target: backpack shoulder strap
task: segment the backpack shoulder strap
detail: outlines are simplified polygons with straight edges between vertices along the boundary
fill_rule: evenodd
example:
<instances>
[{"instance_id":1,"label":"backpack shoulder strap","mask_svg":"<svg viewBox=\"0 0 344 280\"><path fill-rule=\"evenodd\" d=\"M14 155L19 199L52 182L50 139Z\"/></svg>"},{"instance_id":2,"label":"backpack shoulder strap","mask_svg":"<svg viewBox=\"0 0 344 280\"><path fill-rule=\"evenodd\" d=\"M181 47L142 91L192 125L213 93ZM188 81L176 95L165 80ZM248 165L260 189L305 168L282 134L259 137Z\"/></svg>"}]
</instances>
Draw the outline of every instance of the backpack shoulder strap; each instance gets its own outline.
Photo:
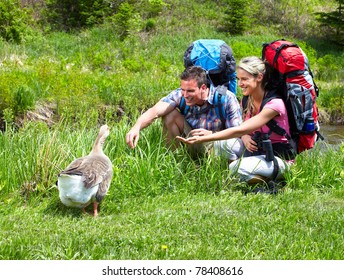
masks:
<instances>
[{"instance_id":1,"label":"backpack shoulder strap","mask_svg":"<svg viewBox=\"0 0 344 280\"><path fill-rule=\"evenodd\" d=\"M181 99L179 107L180 113L185 116L187 113L189 109L189 106L187 105L186 104L184 96L182 96Z\"/></svg>"},{"instance_id":2,"label":"backpack shoulder strap","mask_svg":"<svg viewBox=\"0 0 344 280\"><path fill-rule=\"evenodd\" d=\"M278 124L275 119L271 119L266 125L268 126L270 130L270 135L272 131L273 132L281 136L285 136L288 141L293 148L296 153L297 151L297 146L295 141L286 131L286 130L279 125ZM259 110L262 110L265 105L270 101L275 98L278 98L283 99L275 93L271 93L273 94L267 96L263 101L261 105L261 109Z\"/></svg>"},{"instance_id":3,"label":"backpack shoulder strap","mask_svg":"<svg viewBox=\"0 0 344 280\"><path fill-rule=\"evenodd\" d=\"M226 115L224 107L225 98L227 90L226 86L221 85L216 88L213 99L213 103L217 117L221 120L223 130L224 129L226 128ZM180 113L185 116L188 112L190 108L188 105L186 105L185 99L182 95L181 100L179 106Z\"/></svg>"},{"instance_id":4,"label":"backpack shoulder strap","mask_svg":"<svg viewBox=\"0 0 344 280\"><path fill-rule=\"evenodd\" d=\"M291 138L286 131L286 130L279 126L275 119L271 119L266 125L268 126L271 131L281 136L285 136L288 140L291 140ZM269 92L263 100L260 109L261 112L263 108L268 102L269 102L274 99L278 99L276 98L282 99L276 92L272 91L273 92Z\"/></svg>"},{"instance_id":5,"label":"backpack shoulder strap","mask_svg":"<svg viewBox=\"0 0 344 280\"><path fill-rule=\"evenodd\" d=\"M222 124L222 128L225 129L226 127L226 115L224 106L226 93L227 93L227 87L223 85L221 85L217 87L215 92L214 95L213 104L214 104L217 117L221 120Z\"/></svg>"}]
</instances>

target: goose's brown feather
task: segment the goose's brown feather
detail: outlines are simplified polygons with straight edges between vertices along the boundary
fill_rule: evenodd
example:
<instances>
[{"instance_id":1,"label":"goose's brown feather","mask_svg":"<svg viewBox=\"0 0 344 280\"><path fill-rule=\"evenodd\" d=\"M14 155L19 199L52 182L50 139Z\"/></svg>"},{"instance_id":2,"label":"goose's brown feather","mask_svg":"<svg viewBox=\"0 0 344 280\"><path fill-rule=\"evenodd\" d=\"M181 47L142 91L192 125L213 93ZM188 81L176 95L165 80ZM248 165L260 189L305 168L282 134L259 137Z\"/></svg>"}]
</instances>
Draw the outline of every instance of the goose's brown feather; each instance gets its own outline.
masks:
<instances>
[{"instance_id":1,"label":"goose's brown feather","mask_svg":"<svg viewBox=\"0 0 344 280\"><path fill-rule=\"evenodd\" d=\"M91 151L89 155L82 157L76 159L68 165L66 169L59 174L59 178L62 175L73 175L80 176L83 183L83 188L90 189L94 187L98 187L97 193L94 198L98 203L104 198L107 193L111 183L113 172L112 167L112 163L108 157L104 153L102 148L106 138L109 134L109 129L107 125L103 125L100 129L99 133ZM68 192L63 194L68 196Z\"/></svg>"}]
</instances>

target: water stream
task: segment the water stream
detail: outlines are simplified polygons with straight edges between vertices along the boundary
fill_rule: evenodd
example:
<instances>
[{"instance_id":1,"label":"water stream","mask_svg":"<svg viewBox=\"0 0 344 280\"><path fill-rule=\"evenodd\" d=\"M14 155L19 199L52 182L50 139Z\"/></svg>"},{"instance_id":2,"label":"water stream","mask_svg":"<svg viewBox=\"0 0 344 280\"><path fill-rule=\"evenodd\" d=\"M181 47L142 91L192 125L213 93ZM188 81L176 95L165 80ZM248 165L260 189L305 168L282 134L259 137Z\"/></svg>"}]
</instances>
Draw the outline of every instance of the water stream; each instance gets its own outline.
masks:
<instances>
[{"instance_id":1,"label":"water stream","mask_svg":"<svg viewBox=\"0 0 344 280\"><path fill-rule=\"evenodd\" d=\"M344 142L344 126L334 125L320 125L320 132L324 137L326 142L327 142L330 144L339 144L343 142Z\"/></svg>"}]
</instances>

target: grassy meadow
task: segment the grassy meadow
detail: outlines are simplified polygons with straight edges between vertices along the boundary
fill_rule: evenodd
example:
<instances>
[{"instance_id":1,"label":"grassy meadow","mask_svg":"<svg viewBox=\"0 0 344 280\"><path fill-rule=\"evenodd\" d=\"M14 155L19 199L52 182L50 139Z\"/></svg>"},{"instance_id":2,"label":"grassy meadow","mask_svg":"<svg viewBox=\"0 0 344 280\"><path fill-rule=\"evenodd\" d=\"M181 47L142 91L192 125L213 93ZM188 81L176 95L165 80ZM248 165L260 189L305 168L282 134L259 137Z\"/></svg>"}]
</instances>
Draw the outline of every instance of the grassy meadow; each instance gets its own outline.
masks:
<instances>
[{"instance_id":1,"label":"grassy meadow","mask_svg":"<svg viewBox=\"0 0 344 280\"><path fill-rule=\"evenodd\" d=\"M319 142L316 148L299 155L286 178L286 187L277 196L247 193L249 187L228 173L226 160L209 156L193 161L184 149L173 152L165 148L159 120L142 132L138 147L132 151L125 145L125 136L138 115L170 91L179 86L179 75L183 68L183 53L192 41L202 38L224 39L232 48L236 59L251 55L261 56L261 44L283 37L278 33L271 34L264 28L239 36L234 36L218 31L213 21L218 10L204 2L197 4L188 0L183 7L176 1L173 8L156 26L154 32L131 32L127 38L120 40L110 23L75 33L55 32L43 35L38 34L19 45L0 40L0 109L2 113L0 143L0 260L107 260L203 259L208 260L229 259L258 260L343 260L344 244L344 144L333 146ZM79 209L66 208L59 200L56 186L57 174L74 159L90 152L99 128L105 122L112 128L103 150L113 162L114 174L109 193L102 202L98 218L84 215ZM341 48L320 40L285 38L298 43L308 55L321 94L318 99L319 108L329 121L344 116L343 99L344 56Z\"/></svg>"},{"instance_id":2,"label":"grassy meadow","mask_svg":"<svg viewBox=\"0 0 344 280\"><path fill-rule=\"evenodd\" d=\"M342 168L344 161L343 153L330 147L317 148L310 153L301 154L287 178L287 187L277 196L245 194L248 187L227 174L226 162L212 157L193 161L183 149L174 154L164 147L159 124L155 124L142 133L140 146L133 151L125 146L124 137L129 127L123 123L112 125L112 132L105 145L105 151L113 161L114 176L109 193L101 205L99 217L95 218L83 215L80 209L67 208L61 204L55 184L57 173L74 158L88 153L97 133L96 129L73 130L66 126L50 129L39 124L33 124L12 135L2 135L1 166L7 166L1 173L1 197L0 208L1 220L0 259L25 259L29 260L54 259L143 259L147 260L164 259L342 259L343 246L344 206L343 173Z\"/></svg>"}]
</instances>

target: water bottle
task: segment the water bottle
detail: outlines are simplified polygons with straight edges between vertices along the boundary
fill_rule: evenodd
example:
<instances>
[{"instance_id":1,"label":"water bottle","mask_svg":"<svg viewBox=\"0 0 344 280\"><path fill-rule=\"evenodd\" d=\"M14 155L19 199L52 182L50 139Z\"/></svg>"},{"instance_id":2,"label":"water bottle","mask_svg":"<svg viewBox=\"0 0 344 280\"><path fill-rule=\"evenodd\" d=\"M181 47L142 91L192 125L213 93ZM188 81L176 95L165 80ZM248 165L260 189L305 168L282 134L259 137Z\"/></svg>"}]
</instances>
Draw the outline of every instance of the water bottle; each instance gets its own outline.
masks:
<instances>
[{"instance_id":1,"label":"water bottle","mask_svg":"<svg viewBox=\"0 0 344 280\"><path fill-rule=\"evenodd\" d=\"M271 162L269 161L273 161L274 157L274 155L271 140L269 139L269 135L265 134L263 137L262 141L262 145L263 149L264 150L266 155L265 156L266 161Z\"/></svg>"},{"instance_id":2,"label":"water bottle","mask_svg":"<svg viewBox=\"0 0 344 280\"><path fill-rule=\"evenodd\" d=\"M304 125L304 129L302 129L306 132L313 132L315 128L314 119L313 117L307 117Z\"/></svg>"}]
</instances>

